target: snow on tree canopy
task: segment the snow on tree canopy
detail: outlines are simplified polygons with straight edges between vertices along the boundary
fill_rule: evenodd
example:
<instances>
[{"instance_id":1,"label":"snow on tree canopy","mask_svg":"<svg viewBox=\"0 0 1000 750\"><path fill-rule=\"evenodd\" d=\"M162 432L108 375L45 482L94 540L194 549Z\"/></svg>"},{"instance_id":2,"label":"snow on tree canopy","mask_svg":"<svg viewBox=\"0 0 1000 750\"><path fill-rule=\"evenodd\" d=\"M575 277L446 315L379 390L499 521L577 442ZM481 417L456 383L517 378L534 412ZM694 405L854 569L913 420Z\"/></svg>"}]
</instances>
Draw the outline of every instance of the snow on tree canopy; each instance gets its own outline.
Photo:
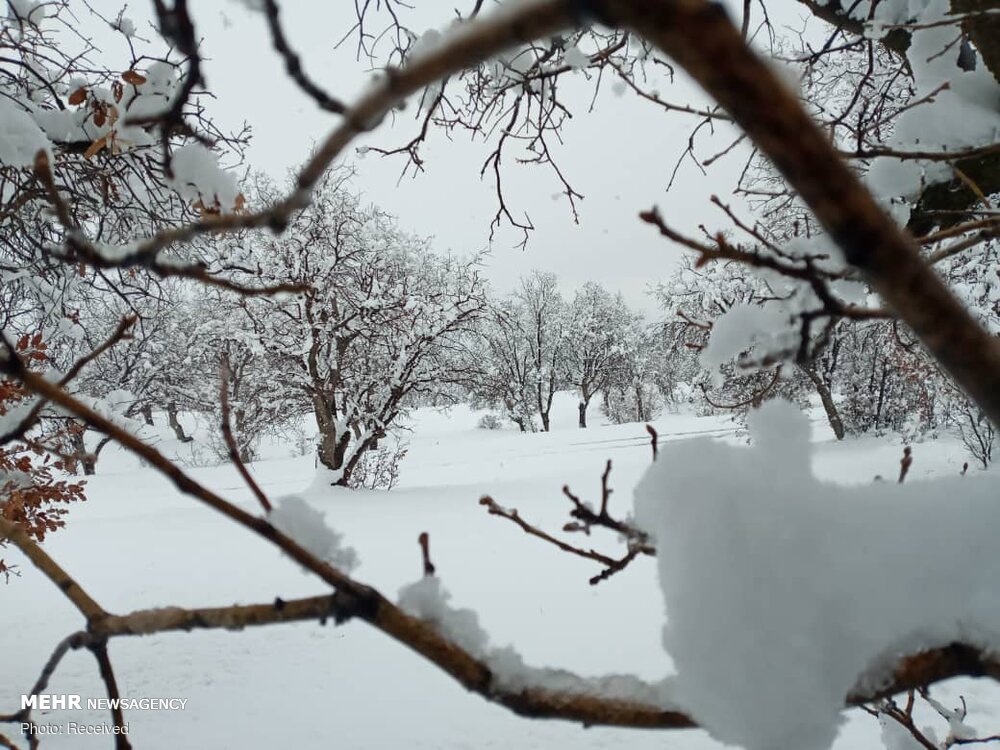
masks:
<instances>
[{"instance_id":1,"label":"snow on tree canopy","mask_svg":"<svg viewBox=\"0 0 1000 750\"><path fill-rule=\"evenodd\" d=\"M783 330L790 317L789 312L776 304L764 307L750 304L739 304L734 306L715 320L712 329L708 344L701 353L700 360L702 366L709 370L716 370L756 344L765 342L780 346L783 342L775 339L788 339L789 335Z\"/></svg>"},{"instance_id":2,"label":"snow on tree canopy","mask_svg":"<svg viewBox=\"0 0 1000 750\"><path fill-rule=\"evenodd\" d=\"M827 748L834 740L846 694L859 683L875 688L900 656L959 640L989 648L1000 648L1000 558L994 533L1000 521L1000 484L995 477L954 477L903 484L880 482L852 488L821 482L811 473L808 420L786 402L770 402L750 416L752 447L736 447L704 439L667 444L636 490L636 520L656 537L660 580L668 615L663 641L677 669L677 700L719 740L758 750L795 747L804 750Z\"/></svg>"},{"instance_id":3,"label":"snow on tree canopy","mask_svg":"<svg viewBox=\"0 0 1000 750\"><path fill-rule=\"evenodd\" d=\"M173 188L185 199L191 201L201 201L205 207L217 206L224 211L233 210L239 192L235 176L219 167L217 155L201 144L192 143L175 150L171 160L171 166L174 173Z\"/></svg>"},{"instance_id":4,"label":"snow on tree canopy","mask_svg":"<svg viewBox=\"0 0 1000 750\"><path fill-rule=\"evenodd\" d=\"M30 167L33 163L39 150L51 151L51 144L31 115L6 98L0 98L0 165L15 167Z\"/></svg>"}]
</instances>

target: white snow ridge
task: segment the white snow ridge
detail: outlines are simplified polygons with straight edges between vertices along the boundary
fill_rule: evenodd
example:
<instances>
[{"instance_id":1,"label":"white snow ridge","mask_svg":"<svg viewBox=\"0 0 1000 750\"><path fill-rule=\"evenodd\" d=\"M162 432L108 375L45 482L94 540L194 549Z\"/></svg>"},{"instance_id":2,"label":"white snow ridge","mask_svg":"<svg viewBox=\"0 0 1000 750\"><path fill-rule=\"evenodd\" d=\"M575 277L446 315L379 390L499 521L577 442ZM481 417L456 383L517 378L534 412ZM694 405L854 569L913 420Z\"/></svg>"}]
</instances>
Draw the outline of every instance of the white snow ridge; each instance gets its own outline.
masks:
<instances>
[{"instance_id":1,"label":"white snow ridge","mask_svg":"<svg viewBox=\"0 0 1000 750\"><path fill-rule=\"evenodd\" d=\"M735 447L705 439L669 443L636 489L636 518L657 539L660 580L668 617L662 640L677 669L676 697L717 739L755 750L780 748L821 749L833 744L846 694L861 680L869 684L882 678L897 657L958 640L996 649L1000 644L1000 563L995 534L1000 521L1000 483L994 477L954 477L902 484L879 482L854 488L824 483L812 476L808 419L787 402L771 402L751 416L752 448Z\"/></svg>"}]
</instances>

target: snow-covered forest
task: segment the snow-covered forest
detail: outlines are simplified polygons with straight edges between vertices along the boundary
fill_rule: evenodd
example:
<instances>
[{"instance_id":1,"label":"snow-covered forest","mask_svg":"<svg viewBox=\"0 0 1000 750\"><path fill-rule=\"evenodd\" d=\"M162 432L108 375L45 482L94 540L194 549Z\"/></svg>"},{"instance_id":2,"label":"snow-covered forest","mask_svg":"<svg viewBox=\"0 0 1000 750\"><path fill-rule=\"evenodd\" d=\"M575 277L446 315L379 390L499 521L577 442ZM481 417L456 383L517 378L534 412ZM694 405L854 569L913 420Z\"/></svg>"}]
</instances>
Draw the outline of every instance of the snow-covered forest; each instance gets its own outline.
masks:
<instances>
[{"instance_id":1,"label":"snow-covered forest","mask_svg":"<svg viewBox=\"0 0 1000 750\"><path fill-rule=\"evenodd\" d=\"M181 0L2 0L0 18L0 630L0 748L631 747L936 750L1000 742L1000 488L995 467L1000 444L1000 0L469 0L456 4L250 0L197 4Z\"/></svg>"}]
</instances>

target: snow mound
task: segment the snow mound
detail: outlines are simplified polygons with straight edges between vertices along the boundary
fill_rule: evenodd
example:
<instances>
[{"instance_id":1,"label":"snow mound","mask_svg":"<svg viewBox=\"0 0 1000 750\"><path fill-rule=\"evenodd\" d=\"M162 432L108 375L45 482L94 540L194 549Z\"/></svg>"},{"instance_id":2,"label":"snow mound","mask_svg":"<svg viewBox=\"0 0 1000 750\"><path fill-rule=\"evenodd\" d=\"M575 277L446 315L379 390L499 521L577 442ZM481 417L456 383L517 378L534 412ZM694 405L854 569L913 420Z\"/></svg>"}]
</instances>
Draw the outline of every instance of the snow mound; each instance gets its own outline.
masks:
<instances>
[{"instance_id":1,"label":"snow mound","mask_svg":"<svg viewBox=\"0 0 1000 750\"><path fill-rule=\"evenodd\" d=\"M342 544L342 535L330 527L325 520L325 514L313 508L303 499L296 495L289 495L278 499L275 506L268 515L268 520L272 525L318 558L345 572L349 572L357 566L358 562L355 550Z\"/></svg>"},{"instance_id":2,"label":"snow mound","mask_svg":"<svg viewBox=\"0 0 1000 750\"><path fill-rule=\"evenodd\" d=\"M1000 523L1000 483L993 477L953 477L900 485L883 481L860 487L843 487L818 481L811 472L807 417L785 402L770 402L751 416L752 447L735 447L705 439L668 443L635 491L636 520L657 539L660 580L668 615L663 642L677 669L676 695L685 708L718 739L756 750L779 747L827 748L835 738L846 694L860 681L875 686L899 656L958 640L991 648L1000 647L1000 557L994 532Z\"/></svg>"}]
</instances>

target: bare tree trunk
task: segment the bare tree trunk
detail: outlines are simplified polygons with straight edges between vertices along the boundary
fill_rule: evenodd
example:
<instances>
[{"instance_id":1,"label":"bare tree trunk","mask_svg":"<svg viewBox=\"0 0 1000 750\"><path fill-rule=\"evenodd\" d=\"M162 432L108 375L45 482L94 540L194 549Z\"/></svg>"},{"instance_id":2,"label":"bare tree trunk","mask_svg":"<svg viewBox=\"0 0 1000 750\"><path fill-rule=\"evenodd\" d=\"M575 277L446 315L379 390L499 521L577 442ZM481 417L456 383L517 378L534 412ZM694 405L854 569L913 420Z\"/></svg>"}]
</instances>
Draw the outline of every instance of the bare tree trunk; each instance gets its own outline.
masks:
<instances>
[{"instance_id":1,"label":"bare tree trunk","mask_svg":"<svg viewBox=\"0 0 1000 750\"><path fill-rule=\"evenodd\" d=\"M814 363L798 367L808 376L821 400L828 421L837 439L842 440L845 435L845 429L829 387L817 371Z\"/></svg>"},{"instance_id":2,"label":"bare tree trunk","mask_svg":"<svg viewBox=\"0 0 1000 750\"><path fill-rule=\"evenodd\" d=\"M888 365L883 362L880 380L878 387L878 395L875 414L875 428L878 429L881 425L881 419L885 398L886 383L888 376Z\"/></svg>"},{"instance_id":3,"label":"bare tree trunk","mask_svg":"<svg viewBox=\"0 0 1000 750\"><path fill-rule=\"evenodd\" d=\"M550 428L550 421L551 397L549 397L547 406L543 394L540 382L536 387L537 405L537 409L541 420L543 432L548 432Z\"/></svg>"},{"instance_id":4,"label":"bare tree trunk","mask_svg":"<svg viewBox=\"0 0 1000 750\"><path fill-rule=\"evenodd\" d=\"M349 464L345 465L345 458L351 439L350 432L346 431L337 436L333 431L320 434L320 440L317 448L319 463L331 471L339 473L339 477L332 485L337 486L347 486L353 469L356 464L356 460L352 460Z\"/></svg>"},{"instance_id":5,"label":"bare tree trunk","mask_svg":"<svg viewBox=\"0 0 1000 750\"><path fill-rule=\"evenodd\" d=\"M251 450L249 437L246 433L246 416L244 410L240 409L236 411L235 418L236 438L239 448L238 453L240 461L245 464L252 462L255 457Z\"/></svg>"},{"instance_id":6,"label":"bare tree trunk","mask_svg":"<svg viewBox=\"0 0 1000 750\"><path fill-rule=\"evenodd\" d=\"M175 402L172 401L167 404L168 422L176 437L180 442L185 443L193 441L193 437L186 435L183 428L178 419L177 414L177 407Z\"/></svg>"},{"instance_id":7,"label":"bare tree trunk","mask_svg":"<svg viewBox=\"0 0 1000 750\"><path fill-rule=\"evenodd\" d=\"M142 416L146 425L153 426L154 424L152 412L152 406L149 404L145 404L140 407L140 413Z\"/></svg>"},{"instance_id":8,"label":"bare tree trunk","mask_svg":"<svg viewBox=\"0 0 1000 750\"><path fill-rule=\"evenodd\" d=\"M634 384L634 389L636 401L637 421L644 422L650 420L646 413L646 409L642 389L642 383L638 381Z\"/></svg>"},{"instance_id":9,"label":"bare tree trunk","mask_svg":"<svg viewBox=\"0 0 1000 750\"><path fill-rule=\"evenodd\" d=\"M351 439L351 430L345 430L338 435L335 428L336 420L330 405L323 396L313 395L313 401L315 418L319 434L319 441L317 447L317 457L320 464L331 471L339 473L339 477L333 486L347 486L356 461L352 460L351 464L345 467L345 458Z\"/></svg>"},{"instance_id":10,"label":"bare tree trunk","mask_svg":"<svg viewBox=\"0 0 1000 750\"><path fill-rule=\"evenodd\" d=\"M342 441L332 432L323 432L321 431L317 448L317 453L320 464L333 471L337 471L341 468L338 456L341 452L338 449L338 443Z\"/></svg>"},{"instance_id":11,"label":"bare tree trunk","mask_svg":"<svg viewBox=\"0 0 1000 750\"><path fill-rule=\"evenodd\" d=\"M85 430L81 426L80 428L72 427L68 432L69 440L73 456L79 466L82 468L84 475L91 476L96 473L96 456L88 453L85 446L84 435Z\"/></svg>"},{"instance_id":12,"label":"bare tree trunk","mask_svg":"<svg viewBox=\"0 0 1000 750\"><path fill-rule=\"evenodd\" d=\"M589 383L581 386L580 394L581 398L578 404L578 411L579 415L578 426L581 428L587 428L587 411L594 392L590 390Z\"/></svg>"}]
</instances>

